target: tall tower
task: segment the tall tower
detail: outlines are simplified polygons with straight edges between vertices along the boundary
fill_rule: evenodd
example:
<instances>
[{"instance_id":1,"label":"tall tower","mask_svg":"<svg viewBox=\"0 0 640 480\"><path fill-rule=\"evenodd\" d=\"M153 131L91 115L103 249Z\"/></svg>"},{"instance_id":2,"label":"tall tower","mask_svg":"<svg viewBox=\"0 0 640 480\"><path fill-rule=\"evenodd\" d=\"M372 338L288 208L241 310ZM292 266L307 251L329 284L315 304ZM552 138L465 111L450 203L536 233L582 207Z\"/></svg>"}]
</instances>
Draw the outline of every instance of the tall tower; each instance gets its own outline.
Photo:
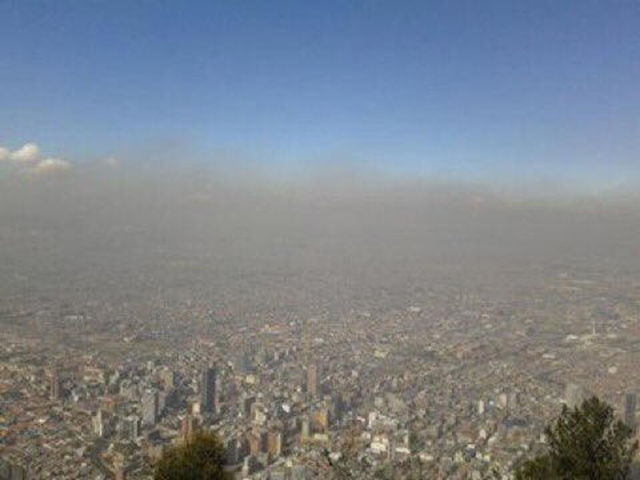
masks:
<instances>
[{"instance_id":1,"label":"tall tower","mask_svg":"<svg viewBox=\"0 0 640 480\"><path fill-rule=\"evenodd\" d=\"M143 396L142 403L142 421L145 426L151 426L155 425L157 421L159 401L159 397L158 392L154 389L150 389L145 392Z\"/></svg>"},{"instance_id":2,"label":"tall tower","mask_svg":"<svg viewBox=\"0 0 640 480\"><path fill-rule=\"evenodd\" d=\"M219 402L218 399L218 387L217 370L213 367L207 367L202 374L200 389L201 389L201 407L203 412L214 413L217 411Z\"/></svg>"},{"instance_id":3,"label":"tall tower","mask_svg":"<svg viewBox=\"0 0 640 480\"><path fill-rule=\"evenodd\" d=\"M303 334L303 338L304 360L306 364L306 389L308 400L314 400L318 398L320 392L319 383L320 374L318 365L314 357L311 352L311 336L309 328L309 320L307 320L304 325Z\"/></svg>"},{"instance_id":4,"label":"tall tower","mask_svg":"<svg viewBox=\"0 0 640 480\"><path fill-rule=\"evenodd\" d=\"M635 431L636 427L636 410L637 398L635 393L626 393L625 398L624 421L627 426Z\"/></svg>"},{"instance_id":5,"label":"tall tower","mask_svg":"<svg viewBox=\"0 0 640 480\"><path fill-rule=\"evenodd\" d=\"M51 374L50 395L51 399L56 401L62 399L62 390L61 379L57 367L53 367Z\"/></svg>"},{"instance_id":6,"label":"tall tower","mask_svg":"<svg viewBox=\"0 0 640 480\"><path fill-rule=\"evenodd\" d=\"M319 368L317 363L313 362L307 364L307 380L306 384L307 388L307 393L309 398L314 400L318 398L320 392L319 383Z\"/></svg>"},{"instance_id":7,"label":"tall tower","mask_svg":"<svg viewBox=\"0 0 640 480\"><path fill-rule=\"evenodd\" d=\"M97 413L92 419L92 424L94 433L99 437L103 437L105 434L105 424L102 411L101 409L98 409Z\"/></svg>"}]
</instances>

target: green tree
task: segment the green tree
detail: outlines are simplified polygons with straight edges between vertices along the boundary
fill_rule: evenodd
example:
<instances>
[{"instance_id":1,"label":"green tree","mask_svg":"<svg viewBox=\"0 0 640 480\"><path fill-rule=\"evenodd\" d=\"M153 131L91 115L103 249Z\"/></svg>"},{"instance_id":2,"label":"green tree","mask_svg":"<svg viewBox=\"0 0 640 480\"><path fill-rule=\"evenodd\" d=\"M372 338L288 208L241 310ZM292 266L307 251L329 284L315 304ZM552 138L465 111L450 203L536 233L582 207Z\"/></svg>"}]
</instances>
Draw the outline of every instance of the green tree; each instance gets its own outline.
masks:
<instances>
[{"instance_id":1,"label":"green tree","mask_svg":"<svg viewBox=\"0 0 640 480\"><path fill-rule=\"evenodd\" d=\"M166 451L156 465L154 475L154 480L230 480L232 476L223 470L223 463L225 454L224 449L216 435L209 432L198 432L182 444Z\"/></svg>"},{"instance_id":2,"label":"green tree","mask_svg":"<svg viewBox=\"0 0 640 480\"><path fill-rule=\"evenodd\" d=\"M547 427L545 431L549 445L548 452L524 463L517 472L516 480L623 480L629 477L631 464L639 443L633 440L633 431L616 417L613 408L596 397L592 397L574 409L569 409L565 406L556 423Z\"/></svg>"}]
</instances>

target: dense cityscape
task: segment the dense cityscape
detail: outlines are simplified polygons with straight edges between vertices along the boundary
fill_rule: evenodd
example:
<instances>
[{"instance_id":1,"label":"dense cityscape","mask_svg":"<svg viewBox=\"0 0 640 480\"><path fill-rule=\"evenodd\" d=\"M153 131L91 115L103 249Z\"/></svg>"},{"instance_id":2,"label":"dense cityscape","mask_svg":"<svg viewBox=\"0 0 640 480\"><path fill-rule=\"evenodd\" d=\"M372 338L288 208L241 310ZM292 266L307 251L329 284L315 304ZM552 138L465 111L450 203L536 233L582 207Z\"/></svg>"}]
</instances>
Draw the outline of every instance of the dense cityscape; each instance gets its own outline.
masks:
<instances>
[{"instance_id":1,"label":"dense cityscape","mask_svg":"<svg viewBox=\"0 0 640 480\"><path fill-rule=\"evenodd\" d=\"M395 216L377 230L377 241L347 255L360 263L345 270L326 266L336 247L345 252L358 245L345 243L320 252L332 240L312 232L296 235L313 264L284 265L283 272L271 271L269 261L255 257L233 274L216 266L190 242L192 257L174 261L164 249L155 268L133 277L155 262L138 259L129 272L120 266L123 284L111 283L116 256L92 273L83 271L84 258L68 259L67 273L72 280L30 284L29 273L17 274L25 266L9 261L4 272L14 272L1 302L0 402L1 474L6 478L151 479L154 463L166 449L181 442L200 429L216 431L224 445L227 469L239 479L296 479L333 478L338 469L347 469L354 478L510 478L520 462L545 447L544 426L558 415L563 405L574 406L593 393L611 403L628 425L635 426L638 348L640 340L640 282L631 265L608 265L611 275L595 260L591 269L549 263L532 264L530 246L509 254L506 242L493 253L495 241L472 229L463 235L475 235L473 247L489 263L462 267L427 259L395 273L393 267L408 253L392 250L368 257L378 241L385 245L388 226L412 223L406 216ZM4 235L7 252L32 251L42 239L18 228ZM313 223L322 217L335 234L348 239L352 227L338 214L311 205ZM265 251L262 227L253 227L246 249ZM369 272L389 272L363 283L354 282L358 266ZM496 265L504 254L523 257L511 271ZM37 280L43 267L36 252L28 264ZM416 241L433 242L429 228L413 232ZM436 247L437 257L446 258L461 246ZM491 214L472 210L461 217L488 220ZM94 277L103 278L110 291L91 289ZM585 229L586 221L568 222L567 229ZM547 209L533 218L549 222ZM63 246L69 232L55 233ZM366 224L368 214L361 211L357 217ZM284 243L268 253L277 257ZM238 252L228 247L230 258Z\"/></svg>"},{"instance_id":2,"label":"dense cityscape","mask_svg":"<svg viewBox=\"0 0 640 480\"><path fill-rule=\"evenodd\" d=\"M640 0L401 0L0 0L0 480L640 480Z\"/></svg>"}]
</instances>

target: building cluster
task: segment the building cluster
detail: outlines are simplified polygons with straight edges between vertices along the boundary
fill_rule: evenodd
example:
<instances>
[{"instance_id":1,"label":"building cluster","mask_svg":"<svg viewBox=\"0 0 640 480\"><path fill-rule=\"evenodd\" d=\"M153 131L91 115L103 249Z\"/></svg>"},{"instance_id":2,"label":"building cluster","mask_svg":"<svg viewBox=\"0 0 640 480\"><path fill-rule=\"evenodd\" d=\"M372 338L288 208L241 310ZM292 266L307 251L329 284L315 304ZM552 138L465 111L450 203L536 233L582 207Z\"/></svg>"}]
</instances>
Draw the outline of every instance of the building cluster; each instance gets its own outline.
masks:
<instances>
[{"instance_id":1,"label":"building cluster","mask_svg":"<svg viewBox=\"0 0 640 480\"><path fill-rule=\"evenodd\" d=\"M186 441L200 429L216 431L225 447L227 469L239 479L292 480L331 478L345 471L353 478L441 478L483 480L497 475L508 480L519 463L545 447L544 427L560 413L563 403L572 408L594 393L616 406L622 419L635 430L639 373L633 367L640 338L640 299L636 291L600 278L586 282L571 275L559 275L540 288L504 299L448 288L399 309L314 309L313 317L283 306L237 316L195 300L120 310L99 305L60 309L40 303L5 312L0 347L0 479L70 478L87 479L152 479L153 464L167 449ZM25 317L36 319L41 329L29 331L29 322L14 322Z\"/></svg>"}]
</instances>

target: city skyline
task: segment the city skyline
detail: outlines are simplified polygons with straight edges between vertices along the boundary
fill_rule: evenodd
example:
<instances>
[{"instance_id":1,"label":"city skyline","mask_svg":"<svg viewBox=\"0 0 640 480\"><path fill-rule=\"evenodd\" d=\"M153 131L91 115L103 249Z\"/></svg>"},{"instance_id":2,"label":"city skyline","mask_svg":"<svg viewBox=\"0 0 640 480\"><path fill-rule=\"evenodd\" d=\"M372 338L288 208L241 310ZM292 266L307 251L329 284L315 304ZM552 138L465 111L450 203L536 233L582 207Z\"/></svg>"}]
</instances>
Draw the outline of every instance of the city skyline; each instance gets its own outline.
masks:
<instances>
[{"instance_id":1,"label":"city skyline","mask_svg":"<svg viewBox=\"0 0 640 480\"><path fill-rule=\"evenodd\" d=\"M198 477L221 480L527 480L545 478L640 479L638 400L640 381L640 0L426 1L355 0L350 1L0 0L0 480L169 480Z\"/></svg>"}]
</instances>

